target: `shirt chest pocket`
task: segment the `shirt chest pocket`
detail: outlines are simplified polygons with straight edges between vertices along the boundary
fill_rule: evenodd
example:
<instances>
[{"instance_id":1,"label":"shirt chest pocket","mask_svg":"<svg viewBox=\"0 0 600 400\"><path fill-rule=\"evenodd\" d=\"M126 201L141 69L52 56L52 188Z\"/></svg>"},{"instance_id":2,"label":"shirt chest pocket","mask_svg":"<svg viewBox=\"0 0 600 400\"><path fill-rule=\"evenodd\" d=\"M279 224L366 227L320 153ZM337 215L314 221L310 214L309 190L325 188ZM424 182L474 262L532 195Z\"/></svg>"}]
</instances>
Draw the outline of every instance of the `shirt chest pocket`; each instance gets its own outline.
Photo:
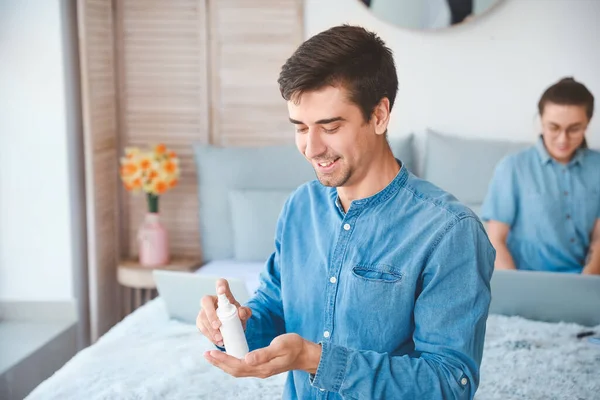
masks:
<instances>
[{"instance_id":1,"label":"shirt chest pocket","mask_svg":"<svg viewBox=\"0 0 600 400\"><path fill-rule=\"evenodd\" d=\"M375 283L387 283L389 284L400 283L402 279L402 273L395 268L389 265L383 264L368 265L366 264L359 264L352 268L352 276L360 281Z\"/></svg>"},{"instance_id":2,"label":"shirt chest pocket","mask_svg":"<svg viewBox=\"0 0 600 400\"><path fill-rule=\"evenodd\" d=\"M346 277L342 283L346 289L347 299L351 298L364 304L374 304L382 301L387 302L393 302L407 295L407 289L404 284L406 277L398 268L388 264L366 264L354 264L346 271Z\"/></svg>"}]
</instances>

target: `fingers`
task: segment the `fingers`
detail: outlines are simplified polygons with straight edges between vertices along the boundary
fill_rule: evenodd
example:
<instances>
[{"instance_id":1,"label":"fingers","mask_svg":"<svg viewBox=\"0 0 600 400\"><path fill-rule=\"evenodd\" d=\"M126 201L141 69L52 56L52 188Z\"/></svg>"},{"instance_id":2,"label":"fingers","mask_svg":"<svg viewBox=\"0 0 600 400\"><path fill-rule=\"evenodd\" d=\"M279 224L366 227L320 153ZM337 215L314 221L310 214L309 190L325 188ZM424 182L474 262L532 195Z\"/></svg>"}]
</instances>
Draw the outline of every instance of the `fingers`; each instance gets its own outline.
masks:
<instances>
[{"instance_id":1,"label":"fingers","mask_svg":"<svg viewBox=\"0 0 600 400\"><path fill-rule=\"evenodd\" d=\"M249 353L245 356L245 360L247 364L251 366L255 366L267 363L274 358L273 352L268 347L257 350L253 351Z\"/></svg>"},{"instance_id":2,"label":"fingers","mask_svg":"<svg viewBox=\"0 0 600 400\"><path fill-rule=\"evenodd\" d=\"M222 294L222 293L226 294L227 298L229 299L230 303L236 305L234 306L239 307L240 305L234 297L232 293L231 292L228 281L225 279L221 278L216 281L216 293L218 294Z\"/></svg>"},{"instance_id":3,"label":"fingers","mask_svg":"<svg viewBox=\"0 0 600 400\"><path fill-rule=\"evenodd\" d=\"M217 351L209 351L204 354L206 360L215 366L221 369L225 372L235 377L251 377L266 378L280 372L281 368L280 366L277 370L272 363L255 366L248 365L245 360L241 360L221 352Z\"/></svg>"},{"instance_id":4,"label":"fingers","mask_svg":"<svg viewBox=\"0 0 600 400\"><path fill-rule=\"evenodd\" d=\"M246 328L246 324L248 320L251 316L252 315L252 311L249 307L241 306L238 309L238 314L242 324L244 331Z\"/></svg>"},{"instance_id":5,"label":"fingers","mask_svg":"<svg viewBox=\"0 0 600 400\"><path fill-rule=\"evenodd\" d=\"M204 296L201 301L201 309L196 320L196 326L205 336L215 344L219 346L223 346L223 339L219 329L221 323L216 314L217 302L217 296ZM245 330L246 322L253 312L247 307L241 307L232 294L227 280L222 278L216 281L216 290L217 294L225 294L228 298L231 304L235 305L238 309L239 316Z\"/></svg>"},{"instance_id":6,"label":"fingers","mask_svg":"<svg viewBox=\"0 0 600 400\"><path fill-rule=\"evenodd\" d=\"M219 368L225 372L235 377L246 377L253 376L250 368L246 365L244 361L231 356L226 354L219 351L209 351L204 354L205 359L213 365Z\"/></svg>"},{"instance_id":7,"label":"fingers","mask_svg":"<svg viewBox=\"0 0 600 400\"><path fill-rule=\"evenodd\" d=\"M224 345L222 336L219 331L212 328L205 314L201 311L198 316L196 321L196 325L202 334L206 337L214 344L223 347Z\"/></svg>"},{"instance_id":8,"label":"fingers","mask_svg":"<svg viewBox=\"0 0 600 400\"><path fill-rule=\"evenodd\" d=\"M222 335L218 329L221 324L216 314L215 308L216 296L204 296L201 301L201 309L196 320L196 324L199 330L210 340L216 345L223 346Z\"/></svg>"},{"instance_id":9,"label":"fingers","mask_svg":"<svg viewBox=\"0 0 600 400\"><path fill-rule=\"evenodd\" d=\"M213 329L217 329L220 327L221 323L216 314L216 298L213 296L204 296L201 300L201 311L204 311L205 314L209 323L209 327Z\"/></svg>"}]
</instances>

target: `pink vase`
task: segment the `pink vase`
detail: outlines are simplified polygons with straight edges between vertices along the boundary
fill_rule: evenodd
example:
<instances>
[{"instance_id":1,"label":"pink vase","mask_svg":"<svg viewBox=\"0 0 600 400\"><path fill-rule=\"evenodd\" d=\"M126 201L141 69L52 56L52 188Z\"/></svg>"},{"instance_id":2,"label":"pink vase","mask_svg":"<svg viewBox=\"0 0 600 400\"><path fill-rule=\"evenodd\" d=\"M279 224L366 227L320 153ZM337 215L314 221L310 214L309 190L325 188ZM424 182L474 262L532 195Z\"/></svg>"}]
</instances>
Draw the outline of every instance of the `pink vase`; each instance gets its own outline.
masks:
<instances>
[{"instance_id":1,"label":"pink vase","mask_svg":"<svg viewBox=\"0 0 600 400\"><path fill-rule=\"evenodd\" d=\"M144 221L140 227L138 232L139 258L140 265L146 267L155 267L168 264L169 260L169 251L167 231L160 222L159 213L147 213Z\"/></svg>"}]
</instances>

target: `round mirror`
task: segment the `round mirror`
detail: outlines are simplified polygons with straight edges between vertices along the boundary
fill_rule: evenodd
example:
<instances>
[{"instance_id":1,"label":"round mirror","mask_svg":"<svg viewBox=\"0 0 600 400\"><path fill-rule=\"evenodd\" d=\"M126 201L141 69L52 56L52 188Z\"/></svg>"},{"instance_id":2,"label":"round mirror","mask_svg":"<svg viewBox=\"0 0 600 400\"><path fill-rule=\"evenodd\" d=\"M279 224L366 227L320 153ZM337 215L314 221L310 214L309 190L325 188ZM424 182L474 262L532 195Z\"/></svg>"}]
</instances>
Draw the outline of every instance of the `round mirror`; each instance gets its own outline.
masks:
<instances>
[{"instance_id":1,"label":"round mirror","mask_svg":"<svg viewBox=\"0 0 600 400\"><path fill-rule=\"evenodd\" d=\"M424 30L439 29L467 22L475 18L488 10L502 0L357 0L364 4L375 16L393 25L404 28Z\"/></svg>"}]
</instances>

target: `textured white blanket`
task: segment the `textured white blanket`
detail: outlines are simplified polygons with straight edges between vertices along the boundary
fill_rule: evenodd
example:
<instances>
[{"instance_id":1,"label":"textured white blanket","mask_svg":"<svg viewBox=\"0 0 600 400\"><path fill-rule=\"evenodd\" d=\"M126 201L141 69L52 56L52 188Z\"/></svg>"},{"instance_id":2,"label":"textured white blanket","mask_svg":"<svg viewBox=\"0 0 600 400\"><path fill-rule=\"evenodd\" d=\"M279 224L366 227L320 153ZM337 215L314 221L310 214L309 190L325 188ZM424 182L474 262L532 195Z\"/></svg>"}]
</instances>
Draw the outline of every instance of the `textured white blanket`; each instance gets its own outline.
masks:
<instances>
[{"instance_id":1,"label":"textured white blanket","mask_svg":"<svg viewBox=\"0 0 600 400\"><path fill-rule=\"evenodd\" d=\"M80 352L61 369L35 389L27 400L70 399L281 399L285 374L263 380L251 378L234 379L205 361L202 354L213 346L199 334L194 326L168 320L163 301L159 298L142 307L108 332L94 345ZM546 399L600 399L600 346L575 338L576 333L585 329L574 324L550 324L493 315L489 317L480 388L476 396L477 400Z\"/></svg>"}]
</instances>

